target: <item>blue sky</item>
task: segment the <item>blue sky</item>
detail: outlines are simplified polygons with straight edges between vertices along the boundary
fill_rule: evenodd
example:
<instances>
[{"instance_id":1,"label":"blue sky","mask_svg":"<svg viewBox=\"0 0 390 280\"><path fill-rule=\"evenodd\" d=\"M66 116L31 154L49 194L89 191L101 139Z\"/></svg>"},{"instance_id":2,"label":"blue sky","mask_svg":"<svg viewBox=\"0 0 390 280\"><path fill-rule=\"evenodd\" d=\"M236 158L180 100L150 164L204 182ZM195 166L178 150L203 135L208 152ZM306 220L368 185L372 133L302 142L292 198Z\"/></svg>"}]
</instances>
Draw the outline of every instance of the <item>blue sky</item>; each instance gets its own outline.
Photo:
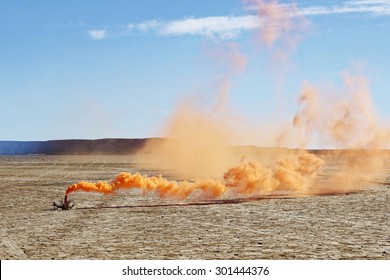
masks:
<instances>
[{"instance_id":1,"label":"blue sky","mask_svg":"<svg viewBox=\"0 0 390 280\"><path fill-rule=\"evenodd\" d=\"M375 103L382 117L388 120L390 116L390 1L296 1L298 9L310 22L295 50L290 52L287 71L284 65L275 65L271 51L257 42L255 33L261 28L254 19L256 14L252 7L237 0L215 1L166 0L162 1L143 0L125 1L0 1L0 140L90 139L123 137L132 138L160 136L160 127L180 102L190 96L201 96L214 100L217 82L227 71L208 53L231 43L237 44L248 60L246 69L231 78L231 104L242 116L265 118L291 118L297 109L296 100L303 81L321 84L341 84L341 72L356 64L361 65L369 81Z\"/></svg>"}]
</instances>

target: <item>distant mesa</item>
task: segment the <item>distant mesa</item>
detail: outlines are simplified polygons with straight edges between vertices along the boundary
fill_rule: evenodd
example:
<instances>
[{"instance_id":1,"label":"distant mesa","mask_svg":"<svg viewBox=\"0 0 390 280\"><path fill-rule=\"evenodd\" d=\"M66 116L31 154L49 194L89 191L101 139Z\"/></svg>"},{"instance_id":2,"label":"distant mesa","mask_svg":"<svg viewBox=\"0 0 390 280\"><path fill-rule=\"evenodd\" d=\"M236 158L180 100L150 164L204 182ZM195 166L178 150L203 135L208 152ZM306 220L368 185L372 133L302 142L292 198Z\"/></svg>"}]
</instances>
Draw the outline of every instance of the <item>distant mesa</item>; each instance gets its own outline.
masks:
<instances>
[{"instance_id":1,"label":"distant mesa","mask_svg":"<svg viewBox=\"0 0 390 280\"><path fill-rule=\"evenodd\" d=\"M57 155L78 155L97 154L101 155L108 154L106 155L119 154L133 154L140 150L148 140L162 141L162 139L156 138L150 138L146 139L108 139L86 140L61 140L39 141L0 141L0 155L19 155L34 154Z\"/></svg>"}]
</instances>

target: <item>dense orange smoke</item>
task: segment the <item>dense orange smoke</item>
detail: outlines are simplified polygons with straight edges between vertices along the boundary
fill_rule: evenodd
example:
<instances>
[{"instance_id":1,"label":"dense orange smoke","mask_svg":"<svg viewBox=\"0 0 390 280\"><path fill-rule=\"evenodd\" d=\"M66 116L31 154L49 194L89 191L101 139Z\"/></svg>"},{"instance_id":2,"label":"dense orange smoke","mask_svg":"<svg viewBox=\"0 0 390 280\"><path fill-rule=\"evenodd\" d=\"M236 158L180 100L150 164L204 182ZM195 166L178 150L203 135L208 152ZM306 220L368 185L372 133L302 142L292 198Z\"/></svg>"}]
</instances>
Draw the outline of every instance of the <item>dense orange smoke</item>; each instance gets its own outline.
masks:
<instances>
[{"instance_id":1,"label":"dense orange smoke","mask_svg":"<svg viewBox=\"0 0 390 280\"><path fill-rule=\"evenodd\" d=\"M230 168L224 175L225 185L230 188L234 188L235 192L246 194L269 194L276 190L288 190L297 193L303 193L309 188L314 187L317 179L317 172L323 164L323 161L315 155L303 152L297 156L278 161L273 168L268 168L254 161L250 162L243 161L238 167Z\"/></svg>"},{"instance_id":2,"label":"dense orange smoke","mask_svg":"<svg viewBox=\"0 0 390 280\"><path fill-rule=\"evenodd\" d=\"M304 193L308 188L312 188L317 179L317 173L324 162L313 154L303 152L296 158L287 158L278 162L273 168L266 167L256 162L243 160L239 166L231 168L225 172L222 181L208 178L195 180L194 182L183 181L179 182L168 180L160 175L151 177L143 176L138 173L133 174L129 173L121 173L115 179L108 183L104 182L93 183L89 182L82 182L69 186L66 191L66 196L75 191L96 192L107 194L113 193L119 189L139 188L145 193L152 192L156 193L161 197L168 197L180 200L186 199L193 194L202 198L217 198L226 193L235 193L248 195L261 194L270 194L277 190L284 190L293 193Z\"/></svg>"},{"instance_id":3,"label":"dense orange smoke","mask_svg":"<svg viewBox=\"0 0 390 280\"><path fill-rule=\"evenodd\" d=\"M66 192L66 194L76 191L97 192L105 194L113 193L119 189L128 188L138 188L146 192L153 192L158 193L161 197L168 196L180 199L184 199L187 197L197 189L202 190L207 197L215 197L224 192L224 186L219 182L209 179L203 181L199 181L194 183L185 181L178 183L175 181L170 181L160 176L147 177L137 173L133 174L129 173L120 173L115 179L108 183L104 182L93 183L87 182L82 182L69 186Z\"/></svg>"}]
</instances>

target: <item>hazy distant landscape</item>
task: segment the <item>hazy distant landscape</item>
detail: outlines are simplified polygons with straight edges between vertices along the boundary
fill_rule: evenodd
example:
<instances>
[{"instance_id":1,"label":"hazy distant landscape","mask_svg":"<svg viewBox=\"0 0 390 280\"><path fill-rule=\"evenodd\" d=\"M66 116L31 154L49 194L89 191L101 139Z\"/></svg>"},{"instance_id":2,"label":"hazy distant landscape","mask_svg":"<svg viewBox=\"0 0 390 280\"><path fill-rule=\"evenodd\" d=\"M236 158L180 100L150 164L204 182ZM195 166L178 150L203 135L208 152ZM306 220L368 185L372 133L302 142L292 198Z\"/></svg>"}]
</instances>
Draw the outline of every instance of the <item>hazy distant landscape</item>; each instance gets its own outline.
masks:
<instances>
[{"instance_id":1,"label":"hazy distant landscape","mask_svg":"<svg viewBox=\"0 0 390 280\"><path fill-rule=\"evenodd\" d=\"M148 139L108 139L86 140L61 140L39 141L0 141L0 155L13 155L36 154L58 155L61 154L129 154L135 152L144 146L146 141L151 140L159 141L159 139L154 139L150 138Z\"/></svg>"}]
</instances>

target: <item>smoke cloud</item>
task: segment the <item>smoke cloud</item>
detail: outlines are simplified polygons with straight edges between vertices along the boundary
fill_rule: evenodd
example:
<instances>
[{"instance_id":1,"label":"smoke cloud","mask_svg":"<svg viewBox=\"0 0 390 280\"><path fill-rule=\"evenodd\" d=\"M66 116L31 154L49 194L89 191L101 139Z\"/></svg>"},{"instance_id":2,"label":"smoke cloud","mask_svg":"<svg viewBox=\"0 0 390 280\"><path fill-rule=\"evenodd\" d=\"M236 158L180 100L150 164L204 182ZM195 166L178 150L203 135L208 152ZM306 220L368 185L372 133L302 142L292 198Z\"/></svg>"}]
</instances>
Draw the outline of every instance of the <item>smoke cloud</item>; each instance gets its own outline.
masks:
<instances>
[{"instance_id":1,"label":"smoke cloud","mask_svg":"<svg viewBox=\"0 0 390 280\"><path fill-rule=\"evenodd\" d=\"M386 162L386 154L382 151L390 146L390 129L386 126L380 126L381 121L375 109L371 93L369 89L367 79L361 74L352 75L348 73L343 74L344 87L333 92L322 91L306 82L298 100L303 108L294 115L293 124L300 147L306 147L314 141L323 146L330 146L337 149L331 152L330 162L341 168L330 179L329 185L340 190L355 188L360 188L378 177L378 172L383 169Z\"/></svg>"},{"instance_id":2,"label":"smoke cloud","mask_svg":"<svg viewBox=\"0 0 390 280\"><path fill-rule=\"evenodd\" d=\"M139 174L122 173L110 182L81 182L68 187L66 194L78 191L90 191L108 194L123 188L139 188L144 193L154 192L161 196L182 200L190 197L213 198L236 194L249 196L256 195L267 195L279 192L286 192L292 195L300 195L349 192L363 189L374 180L378 180L378 174L385 164L385 156L381 149L388 148L390 140L390 128L380 126L381 121L376 111L367 80L363 75L343 73L343 88L332 90L324 90L305 81L298 98L299 109L289 123L279 125L280 131L271 123L266 129L259 127L255 129L236 113L230 103L230 90L232 77L243 73L248 61L237 44L228 43L211 52L214 62L223 66L225 70L218 80L219 84L216 95L209 98L215 102L198 103L196 98L189 98L180 104L165 124L162 132L167 141L150 141L140 153L148 155L165 169L175 171L178 175L193 179L179 182L167 179L161 176L150 177ZM258 16L261 21L260 38L270 49L278 45L283 46L287 53L291 46L296 46L297 39L308 22L298 11L295 5L279 5L277 1L251 0L244 3L256 4L258 8ZM249 154L250 160L245 158L237 165L237 148L231 145L255 136L262 130L262 137L275 140L273 146L295 146L299 150L275 149L272 159L264 162L253 154ZM310 153L305 151L314 144L324 147L331 147L337 150L321 151Z\"/></svg>"}]
</instances>

